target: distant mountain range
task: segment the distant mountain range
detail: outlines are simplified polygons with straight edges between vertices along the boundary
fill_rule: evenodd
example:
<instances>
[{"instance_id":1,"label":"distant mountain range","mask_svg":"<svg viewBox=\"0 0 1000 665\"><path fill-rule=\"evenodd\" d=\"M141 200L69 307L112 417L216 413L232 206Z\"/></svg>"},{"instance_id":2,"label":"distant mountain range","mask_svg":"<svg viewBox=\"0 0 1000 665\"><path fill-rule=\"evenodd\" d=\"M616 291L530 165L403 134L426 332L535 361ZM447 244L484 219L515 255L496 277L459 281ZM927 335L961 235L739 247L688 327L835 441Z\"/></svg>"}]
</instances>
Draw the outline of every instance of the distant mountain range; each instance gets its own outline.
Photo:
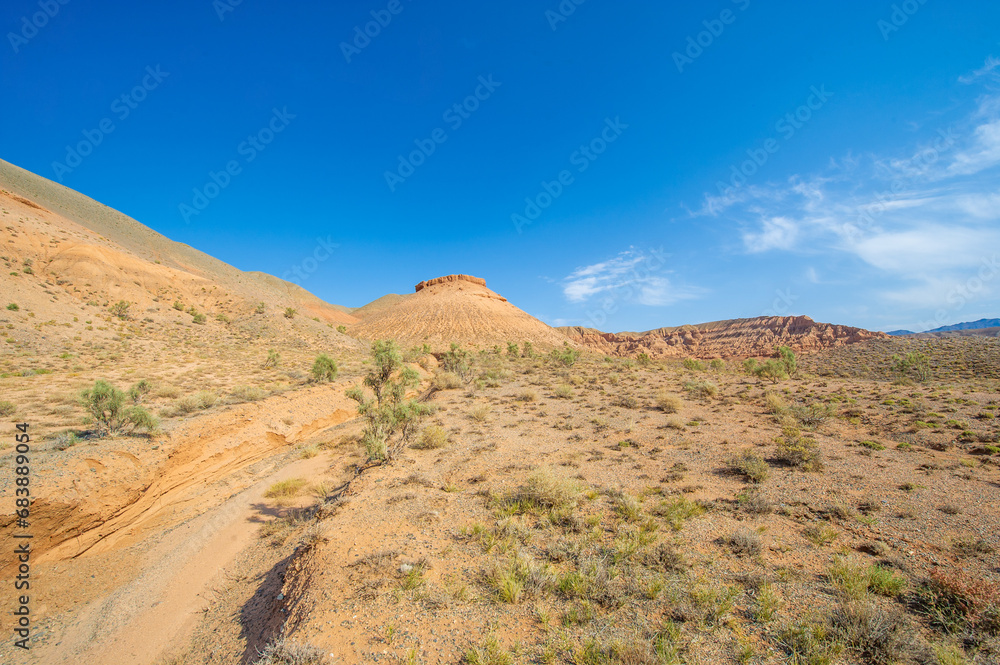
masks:
<instances>
[{"instance_id":1,"label":"distant mountain range","mask_svg":"<svg viewBox=\"0 0 1000 665\"><path fill-rule=\"evenodd\" d=\"M1000 318L995 318L991 319L981 319L977 321L960 323L941 327L931 330L923 331L927 333L933 333L950 332L968 330L975 330L1000 327ZM904 330L889 331L887 334L895 336L919 334L912 331Z\"/></svg>"}]
</instances>

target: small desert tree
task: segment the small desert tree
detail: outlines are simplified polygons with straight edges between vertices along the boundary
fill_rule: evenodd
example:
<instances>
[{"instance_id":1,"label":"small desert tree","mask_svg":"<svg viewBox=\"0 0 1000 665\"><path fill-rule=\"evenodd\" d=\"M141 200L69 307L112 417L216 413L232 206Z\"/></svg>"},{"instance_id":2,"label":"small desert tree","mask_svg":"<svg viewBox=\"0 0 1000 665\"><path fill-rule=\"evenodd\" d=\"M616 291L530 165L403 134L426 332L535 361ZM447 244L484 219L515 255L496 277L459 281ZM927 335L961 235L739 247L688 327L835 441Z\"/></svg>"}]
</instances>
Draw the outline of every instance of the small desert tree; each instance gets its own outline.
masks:
<instances>
[{"instance_id":1,"label":"small desert tree","mask_svg":"<svg viewBox=\"0 0 1000 665\"><path fill-rule=\"evenodd\" d=\"M920 382L925 382L930 378L931 372L928 357L924 354L915 352L911 352L903 356L893 355L891 359L891 370L900 378L911 377Z\"/></svg>"},{"instance_id":2,"label":"small desert tree","mask_svg":"<svg viewBox=\"0 0 1000 665\"><path fill-rule=\"evenodd\" d=\"M763 363L756 365L753 370L755 375L761 379L768 379L775 383L781 380L788 378L788 374L785 364L780 361L773 359L768 359Z\"/></svg>"},{"instance_id":3,"label":"small desert tree","mask_svg":"<svg viewBox=\"0 0 1000 665\"><path fill-rule=\"evenodd\" d=\"M284 312L284 316L289 319L293 319L298 311L291 307L287 307Z\"/></svg>"},{"instance_id":4,"label":"small desert tree","mask_svg":"<svg viewBox=\"0 0 1000 665\"><path fill-rule=\"evenodd\" d=\"M83 403L96 427L98 436L104 436L130 433L137 430L151 431L157 427L156 421L148 411L139 405L125 406L126 394L106 381L98 380L93 387L82 394ZM138 391L135 385L130 394Z\"/></svg>"},{"instance_id":5,"label":"small desert tree","mask_svg":"<svg viewBox=\"0 0 1000 665\"><path fill-rule=\"evenodd\" d=\"M359 403L358 412L365 420L362 442L370 462L385 463L396 458L401 450L410 442L422 417L430 412L429 407L406 397L407 389L418 384L419 377L415 370L404 366L399 347L391 340L379 340L372 345L372 368L362 382L367 391L358 386L347 391L345 395Z\"/></svg>"},{"instance_id":6,"label":"small desert tree","mask_svg":"<svg viewBox=\"0 0 1000 665\"><path fill-rule=\"evenodd\" d=\"M778 357L786 372L790 376L795 376L797 372L797 362L795 354L789 346L780 346L777 350Z\"/></svg>"},{"instance_id":7,"label":"small desert tree","mask_svg":"<svg viewBox=\"0 0 1000 665\"><path fill-rule=\"evenodd\" d=\"M320 354L315 360L311 370L314 379L318 382L329 382L335 380L338 375L338 368L334 359L325 354Z\"/></svg>"},{"instance_id":8,"label":"small desert tree","mask_svg":"<svg viewBox=\"0 0 1000 665\"><path fill-rule=\"evenodd\" d=\"M122 300L117 303L109 307L109 313L118 318L126 321L129 317L130 304L126 301Z\"/></svg>"}]
</instances>

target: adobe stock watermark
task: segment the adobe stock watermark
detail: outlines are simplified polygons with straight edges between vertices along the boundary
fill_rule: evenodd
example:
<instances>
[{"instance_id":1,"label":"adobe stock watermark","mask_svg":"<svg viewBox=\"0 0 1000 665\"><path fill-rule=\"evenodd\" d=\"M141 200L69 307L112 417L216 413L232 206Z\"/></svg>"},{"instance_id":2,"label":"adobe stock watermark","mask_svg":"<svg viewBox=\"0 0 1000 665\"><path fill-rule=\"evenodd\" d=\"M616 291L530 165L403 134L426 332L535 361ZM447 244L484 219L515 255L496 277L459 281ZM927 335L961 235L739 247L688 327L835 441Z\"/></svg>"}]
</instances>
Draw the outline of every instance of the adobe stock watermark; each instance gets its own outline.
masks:
<instances>
[{"instance_id":1,"label":"adobe stock watermark","mask_svg":"<svg viewBox=\"0 0 1000 665\"><path fill-rule=\"evenodd\" d=\"M933 319L920 323L917 330L922 331L930 330L945 325L948 318L954 318L955 313L963 309L965 305L977 299L982 293L988 284L994 280L1000 270L1000 265L996 253L989 257L983 257L980 262L980 266L977 272L962 283L956 285L951 289L946 297L946 302L951 306L947 308L941 308L936 311Z\"/></svg>"},{"instance_id":2,"label":"adobe stock watermark","mask_svg":"<svg viewBox=\"0 0 1000 665\"><path fill-rule=\"evenodd\" d=\"M228 13L234 12L236 8L243 3L243 0L213 0L212 6L221 22L224 22Z\"/></svg>"},{"instance_id":3,"label":"adobe stock watermark","mask_svg":"<svg viewBox=\"0 0 1000 665\"><path fill-rule=\"evenodd\" d=\"M555 10L546 10L544 15L553 31L557 30L560 24L566 22L575 12L578 7L586 2L586 0L562 0Z\"/></svg>"},{"instance_id":4,"label":"adobe stock watermark","mask_svg":"<svg viewBox=\"0 0 1000 665\"><path fill-rule=\"evenodd\" d=\"M891 8L892 10L888 19L878 19L876 25L882 35L885 42L888 42L892 34L899 31L929 0L905 0L898 4L893 4Z\"/></svg>"},{"instance_id":5,"label":"adobe stock watermark","mask_svg":"<svg viewBox=\"0 0 1000 665\"><path fill-rule=\"evenodd\" d=\"M179 212L185 223L190 223L192 218L201 214L232 182L234 178L242 174L244 166L253 162L297 116L289 112L286 106L280 110L274 107L270 120L257 132L249 136L236 147L236 153L244 159L230 159L219 172L209 171L207 180L203 186L194 188L191 203L179 203Z\"/></svg>"},{"instance_id":6,"label":"adobe stock watermark","mask_svg":"<svg viewBox=\"0 0 1000 665\"><path fill-rule=\"evenodd\" d=\"M55 175L60 182L82 164L84 159L92 154L97 147L102 144L106 136L114 132L117 127L112 117L105 117L97 123L95 128L82 130L83 139L75 144L66 146L66 156L63 162L53 161L52 166ZM147 66L145 70L146 73L137 85L114 100L110 106L110 111L120 121L126 120L131 114L170 74L162 71L160 64L155 67Z\"/></svg>"},{"instance_id":7,"label":"adobe stock watermark","mask_svg":"<svg viewBox=\"0 0 1000 665\"><path fill-rule=\"evenodd\" d=\"M395 171L384 171L384 177L391 192L395 193L398 186L402 184L437 151L438 146L446 142L450 136L446 130L439 127L431 131L428 138L413 140L416 149L405 155L398 155L398 163ZM482 103L489 99L503 82L494 81L492 73L486 77L478 77L479 84L472 93L463 100L446 109L442 115L442 119L453 131L457 131L480 108Z\"/></svg>"},{"instance_id":8,"label":"adobe stock watermark","mask_svg":"<svg viewBox=\"0 0 1000 665\"><path fill-rule=\"evenodd\" d=\"M390 0L385 8L371 11L372 20L360 25L355 26L353 36L350 42L342 41L339 45L347 63L351 63L354 56L358 55L371 44L373 39L377 38L392 22L394 17L402 13L405 7L401 0Z\"/></svg>"},{"instance_id":9,"label":"adobe stock watermark","mask_svg":"<svg viewBox=\"0 0 1000 665\"><path fill-rule=\"evenodd\" d=\"M325 238L320 237L316 239L316 245L311 255L306 256L303 260L281 275L281 279L294 283L300 286L311 276L318 271L320 265L330 259L340 245L332 241L332 235Z\"/></svg>"},{"instance_id":10,"label":"adobe stock watermark","mask_svg":"<svg viewBox=\"0 0 1000 665\"><path fill-rule=\"evenodd\" d=\"M877 220L888 211L891 203L901 197L907 190L906 182L901 178L894 178L890 185L889 189L879 192L874 195L875 200L858 208L856 228L847 230L852 240L864 230L873 226ZM934 143L920 151L910 159L898 164L897 168L907 169L920 173L937 163L943 155L952 149L959 142L953 127L938 131L938 136Z\"/></svg>"},{"instance_id":11,"label":"adobe stock watermark","mask_svg":"<svg viewBox=\"0 0 1000 665\"><path fill-rule=\"evenodd\" d=\"M770 308L761 312L760 316L765 317L783 317L791 315L791 305L800 298L793 294L790 288L786 288L784 291L775 289L776 296L772 303Z\"/></svg>"},{"instance_id":12,"label":"adobe stock watermark","mask_svg":"<svg viewBox=\"0 0 1000 665\"><path fill-rule=\"evenodd\" d=\"M774 131L779 135L765 140L760 146L745 150L749 159L740 163L731 165L729 185L721 181L717 181L717 188L720 196L726 196L734 190L745 186L751 177L758 173L771 158L780 151L782 144L792 139L814 116L834 94L826 89L825 85L810 87L810 94L804 104L787 113L774 124Z\"/></svg>"},{"instance_id":13,"label":"adobe stock watermark","mask_svg":"<svg viewBox=\"0 0 1000 665\"><path fill-rule=\"evenodd\" d=\"M725 31L726 27L735 23L739 14L730 8L721 11L717 18L707 19L701 22L705 29L692 36L688 36L686 46L683 52L676 51L671 55L679 73L683 73L686 67L692 64L703 55L706 49L710 48ZM751 4L751 0L730 0L742 12L746 11Z\"/></svg>"},{"instance_id":14,"label":"adobe stock watermark","mask_svg":"<svg viewBox=\"0 0 1000 665\"><path fill-rule=\"evenodd\" d=\"M543 180L540 184L541 189L537 194L525 198L525 207L522 212L511 214L511 220L518 234L522 234L524 226L532 224L536 220L577 180L570 169L562 169L551 182ZM612 144L618 140L629 125L624 123L616 116L614 120L606 117L603 129L599 135L570 154L568 159L571 166L575 166L576 173L584 173L608 148Z\"/></svg>"},{"instance_id":15,"label":"adobe stock watermark","mask_svg":"<svg viewBox=\"0 0 1000 665\"><path fill-rule=\"evenodd\" d=\"M70 0L40 0L37 4L40 11L35 12L29 16L21 16L18 33L8 32L8 39L16 55L22 47L26 45L54 18L59 14L61 7L69 4Z\"/></svg>"},{"instance_id":16,"label":"adobe stock watermark","mask_svg":"<svg viewBox=\"0 0 1000 665\"><path fill-rule=\"evenodd\" d=\"M657 249L653 249L634 265L630 269L623 280L608 290L606 295L599 299L597 309L587 311L586 315L593 328L601 329L608 322L608 317L616 314L619 310L621 302L631 300L641 291L641 285L648 282L654 275L662 270L666 265L667 254L662 246Z\"/></svg>"}]
</instances>

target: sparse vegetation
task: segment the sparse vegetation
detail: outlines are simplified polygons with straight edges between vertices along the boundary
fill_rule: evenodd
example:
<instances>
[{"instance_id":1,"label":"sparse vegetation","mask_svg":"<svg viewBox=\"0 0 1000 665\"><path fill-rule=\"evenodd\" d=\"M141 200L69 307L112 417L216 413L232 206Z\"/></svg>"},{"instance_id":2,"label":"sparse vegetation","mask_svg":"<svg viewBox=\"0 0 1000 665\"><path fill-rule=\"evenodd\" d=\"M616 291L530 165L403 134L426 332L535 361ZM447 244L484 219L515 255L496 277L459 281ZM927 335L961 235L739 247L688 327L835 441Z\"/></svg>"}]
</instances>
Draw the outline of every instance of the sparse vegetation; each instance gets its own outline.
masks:
<instances>
[{"instance_id":1,"label":"sparse vegetation","mask_svg":"<svg viewBox=\"0 0 1000 665\"><path fill-rule=\"evenodd\" d=\"M729 461L729 467L732 472L743 476L754 483L761 483L769 477L770 473L770 468L763 458L757 453L751 450L745 450L733 457Z\"/></svg>"},{"instance_id":2,"label":"sparse vegetation","mask_svg":"<svg viewBox=\"0 0 1000 665\"><path fill-rule=\"evenodd\" d=\"M146 409L137 405L125 406L126 394L106 381L99 380L89 389L82 393L83 404L89 415L98 436L113 436L130 433L141 430L148 431L155 430L158 425L155 419Z\"/></svg>"},{"instance_id":3,"label":"sparse vegetation","mask_svg":"<svg viewBox=\"0 0 1000 665\"><path fill-rule=\"evenodd\" d=\"M317 382L330 382L336 380L339 371L336 363L333 358L325 354L320 354L315 360L311 369L312 378Z\"/></svg>"}]
</instances>

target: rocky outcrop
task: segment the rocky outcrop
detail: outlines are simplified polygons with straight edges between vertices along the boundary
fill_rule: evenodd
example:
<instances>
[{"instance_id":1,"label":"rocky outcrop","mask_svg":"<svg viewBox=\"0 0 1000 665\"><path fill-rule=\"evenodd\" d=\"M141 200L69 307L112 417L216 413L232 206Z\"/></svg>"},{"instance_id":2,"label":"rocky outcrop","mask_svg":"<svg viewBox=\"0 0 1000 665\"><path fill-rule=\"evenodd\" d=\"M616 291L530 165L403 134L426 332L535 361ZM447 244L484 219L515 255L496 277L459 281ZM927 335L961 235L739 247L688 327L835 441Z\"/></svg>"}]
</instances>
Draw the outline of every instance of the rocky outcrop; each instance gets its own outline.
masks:
<instances>
[{"instance_id":1,"label":"rocky outcrop","mask_svg":"<svg viewBox=\"0 0 1000 665\"><path fill-rule=\"evenodd\" d=\"M469 282L486 288L486 282L484 279L462 274L454 274L420 282L415 287L415 291L419 292L428 287L446 283L462 281Z\"/></svg>"},{"instance_id":2,"label":"rocky outcrop","mask_svg":"<svg viewBox=\"0 0 1000 665\"><path fill-rule=\"evenodd\" d=\"M889 337L883 333L847 326L815 322L807 316L791 317L763 317L733 320L652 330L641 333L607 333L587 328L559 328L564 334L579 345L610 356L629 357L644 353L653 358L739 358L768 356L772 354L777 346L788 346L797 352L818 350Z\"/></svg>"}]
</instances>

